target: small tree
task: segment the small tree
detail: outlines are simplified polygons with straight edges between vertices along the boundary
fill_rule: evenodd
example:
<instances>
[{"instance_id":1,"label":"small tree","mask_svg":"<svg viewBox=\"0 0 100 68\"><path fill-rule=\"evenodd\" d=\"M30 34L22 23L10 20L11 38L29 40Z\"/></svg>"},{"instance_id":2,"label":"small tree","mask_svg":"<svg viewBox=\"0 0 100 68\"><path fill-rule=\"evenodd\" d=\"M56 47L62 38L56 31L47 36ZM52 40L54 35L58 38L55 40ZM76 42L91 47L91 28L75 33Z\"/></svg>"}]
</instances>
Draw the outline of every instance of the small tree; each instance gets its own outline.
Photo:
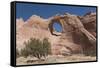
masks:
<instances>
[{"instance_id":1,"label":"small tree","mask_svg":"<svg viewBox=\"0 0 100 68\"><path fill-rule=\"evenodd\" d=\"M43 55L45 57L49 54L51 54L51 47L49 42L47 38L44 38L43 41L43 45L42 43L43 47L43 52L44 50Z\"/></svg>"},{"instance_id":2,"label":"small tree","mask_svg":"<svg viewBox=\"0 0 100 68\"><path fill-rule=\"evenodd\" d=\"M36 57L39 59L41 59L42 56L45 57L49 54L50 54L51 50L50 43L49 44L48 39L45 38L43 41L38 40L40 39L35 39L31 38L27 43L25 41L25 48L21 50L21 55L25 57L30 56L28 55Z\"/></svg>"}]
</instances>

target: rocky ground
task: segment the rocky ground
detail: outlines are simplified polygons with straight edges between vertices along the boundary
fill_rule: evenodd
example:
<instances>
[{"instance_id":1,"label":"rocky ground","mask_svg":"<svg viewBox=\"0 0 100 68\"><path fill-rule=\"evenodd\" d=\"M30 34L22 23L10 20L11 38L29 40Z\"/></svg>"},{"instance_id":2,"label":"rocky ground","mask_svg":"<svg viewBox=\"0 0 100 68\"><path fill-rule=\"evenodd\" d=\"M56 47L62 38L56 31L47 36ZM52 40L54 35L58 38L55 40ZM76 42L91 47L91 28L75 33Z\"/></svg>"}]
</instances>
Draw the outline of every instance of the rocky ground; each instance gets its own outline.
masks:
<instances>
[{"instance_id":1,"label":"rocky ground","mask_svg":"<svg viewBox=\"0 0 100 68\"><path fill-rule=\"evenodd\" d=\"M36 64L41 64L54 63L62 63L71 62L75 62L88 61L95 61L96 59L95 55L94 57L81 55L78 55L66 56L57 55L59 56L52 55L54 56L49 56L44 60L39 61L38 59L34 57L30 57L26 58L22 57L17 58L17 65L23 65Z\"/></svg>"}]
</instances>

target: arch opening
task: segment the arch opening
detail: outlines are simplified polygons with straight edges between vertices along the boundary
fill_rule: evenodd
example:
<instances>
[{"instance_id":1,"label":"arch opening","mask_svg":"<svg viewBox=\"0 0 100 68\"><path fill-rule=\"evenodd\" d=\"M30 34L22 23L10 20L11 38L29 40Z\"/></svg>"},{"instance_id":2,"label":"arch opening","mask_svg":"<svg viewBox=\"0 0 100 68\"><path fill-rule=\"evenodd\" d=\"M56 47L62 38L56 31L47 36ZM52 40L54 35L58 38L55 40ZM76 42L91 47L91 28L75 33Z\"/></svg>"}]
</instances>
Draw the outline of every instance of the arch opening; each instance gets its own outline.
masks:
<instances>
[{"instance_id":1,"label":"arch opening","mask_svg":"<svg viewBox=\"0 0 100 68\"><path fill-rule=\"evenodd\" d=\"M59 20L54 21L56 20L50 21L52 22L48 25L49 27L49 29L52 35L58 36L62 36L61 35L63 31L63 28L62 23L59 22Z\"/></svg>"},{"instance_id":2,"label":"arch opening","mask_svg":"<svg viewBox=\"0 0 100 68\"><path fill-rule=\"evenodd\" d=\"M62 25L60 23L56 22L55 23L54 21L53 26L52 28L54 29L54 31L61 33L62 31Z\"/></svg>"}]
</instances>

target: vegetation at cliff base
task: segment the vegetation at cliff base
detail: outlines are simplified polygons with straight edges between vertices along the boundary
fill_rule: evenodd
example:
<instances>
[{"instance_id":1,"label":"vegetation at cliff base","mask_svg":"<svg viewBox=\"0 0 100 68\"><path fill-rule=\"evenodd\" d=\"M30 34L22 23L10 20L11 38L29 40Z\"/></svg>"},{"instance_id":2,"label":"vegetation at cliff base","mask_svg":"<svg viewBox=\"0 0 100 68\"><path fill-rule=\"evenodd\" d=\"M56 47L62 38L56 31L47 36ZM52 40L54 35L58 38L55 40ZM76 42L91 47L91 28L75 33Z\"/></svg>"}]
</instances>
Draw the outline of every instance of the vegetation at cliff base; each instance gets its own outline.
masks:
<instances>
[{"instance_id":1,"label":"vegetation at cliff base","mask_svg":"<svg viewBox=\"0 0 100 68\"><path fill-rule=\"evenodd\" d=\"M38 39L31 38L29 41L24 43L25 45L25 49L24 47L21 51L21 55L25 57L31 56L35 57L39 59L41 59L41 57L47 58L46 57L47 55L51 53L51 47L49 42L47 38L45 38L41 41Z\"/></svg>"}]
</instances>

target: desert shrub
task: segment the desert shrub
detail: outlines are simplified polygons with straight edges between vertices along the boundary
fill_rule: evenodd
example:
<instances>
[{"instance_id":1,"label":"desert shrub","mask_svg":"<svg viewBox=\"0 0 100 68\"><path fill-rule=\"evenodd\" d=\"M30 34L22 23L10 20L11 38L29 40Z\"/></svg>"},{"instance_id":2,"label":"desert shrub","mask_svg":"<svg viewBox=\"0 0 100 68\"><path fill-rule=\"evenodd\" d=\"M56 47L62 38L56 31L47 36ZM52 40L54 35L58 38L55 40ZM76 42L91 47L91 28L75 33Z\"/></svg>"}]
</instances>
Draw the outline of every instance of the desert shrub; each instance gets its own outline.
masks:
<instances>
[{"instance_id":1,"label":"desert shrub","mask_svg":"<svg viewBox=\"0 0 100 68\"><path fill-rule=\"evenodd\" d=\"M20 56L19 51L20 50L16 49L16 57L18 58Z\"/></svg>"},{"instance_id":2,"label":"desert shrub","mask_svg":"<svg viewBox=\"0 0 100 68\"><path fill-rule=\"evenodd\" d=\"M51 54L51 47L49 42L47 38L44 38L42 44L42 49L44 49L40 51L42 51L42 55L45 57L49 54Z\"/></svg>"},{"instance_id":3,"label":"desert shrub","mask_svg":"<svg viewBox=\"0 0 100 68\"><path fill-rule=\"evenodd\" d=\"M88 51L84 51L84 54L87 56L96 56L96 50L92 50Z\"/></svg>"},{"instance_id":4,"label":"desert shrub","mask_svg":"<svg viewBox=\"0 0 100 68\"><path fill-rule=\"evenodd\" d=\"M48 41L49 40L45 38L44 40L43 38L43 41L38 40L40 39L35 39L31 38L29 41L24 43L25 45L25 49L24 47L21 51L21 55L25 57L29 56L33 56L39 58L37 59L41 59L41 57L45 57L49 54L51 53L51 49L50 44Z\"/></svg>"}]
</instances>

